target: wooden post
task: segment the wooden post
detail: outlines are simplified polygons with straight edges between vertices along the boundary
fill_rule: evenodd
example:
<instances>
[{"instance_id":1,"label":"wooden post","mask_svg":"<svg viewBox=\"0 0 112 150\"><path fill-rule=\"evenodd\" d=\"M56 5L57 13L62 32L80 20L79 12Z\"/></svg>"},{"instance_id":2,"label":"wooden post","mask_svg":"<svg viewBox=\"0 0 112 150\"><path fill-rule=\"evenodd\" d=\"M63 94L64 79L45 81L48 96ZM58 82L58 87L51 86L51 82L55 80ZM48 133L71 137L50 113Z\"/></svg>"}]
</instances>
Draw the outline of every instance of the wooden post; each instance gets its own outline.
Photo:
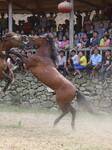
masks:
<instances>
[{"instance_id":1,"label":"wooden post","mask_svg":"<svg viewBox=\"0 0 112 150\"><path fill-rule=\"evenodd\" d=\"M12 2L9 0L8 5L8 26L9 32L12 32L13 30L13 20L12 7Z\"/></svg>"},{"instance_id":2,"label":"wooden post","mask_svg":"<svg viewBox=\"0 0 112 150\"><path fill-rule=\"evenodd\" d=\"M70 50L73 49L74 45L74 0L70 0L70 1L72 5L72 11L70 13L70 20L69 18L70 22L69 29L69 34L70 46Z\"/></svg>"}]
</instances>

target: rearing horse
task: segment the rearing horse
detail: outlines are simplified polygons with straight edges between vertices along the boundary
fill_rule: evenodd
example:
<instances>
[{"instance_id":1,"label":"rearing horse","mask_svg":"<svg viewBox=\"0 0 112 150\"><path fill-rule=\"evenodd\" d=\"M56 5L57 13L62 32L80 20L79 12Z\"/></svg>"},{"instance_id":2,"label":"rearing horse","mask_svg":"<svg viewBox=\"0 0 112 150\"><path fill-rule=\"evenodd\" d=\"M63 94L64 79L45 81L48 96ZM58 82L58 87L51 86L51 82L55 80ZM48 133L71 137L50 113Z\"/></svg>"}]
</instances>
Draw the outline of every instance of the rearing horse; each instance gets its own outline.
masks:
<instances>
[{"instance_id":1,"label":"rearing horse","mask_svg":"<svg viewBox=\"0 0 112 150\"><path fill-rule=\"evenodd\" d=\"M30 70L33 75L46 85L55 91L57 103L62 111L62 114L55 120L54 125L56 125L60 120L62 118L69 112L72 114L72 120L71 124L72 128L74 128L74 124L76 112L75 108L71 105L72 100L77 96L77 101L83 103L87 108L89 112L92 112L92 110L89 106L84 97L75 87L73 84L57 71L57 70L54 63L52 62L56 60L56 57L51 58L53 57L51 56L56 56L54 49L54 47L53 40L49 37L40 37L34 36L36 37L32 37L31 39L34 44L39 47L38 51L33 55L27 58L24 58L24 61L26 65L28 70Z\"/></svg>"}]
</instances>

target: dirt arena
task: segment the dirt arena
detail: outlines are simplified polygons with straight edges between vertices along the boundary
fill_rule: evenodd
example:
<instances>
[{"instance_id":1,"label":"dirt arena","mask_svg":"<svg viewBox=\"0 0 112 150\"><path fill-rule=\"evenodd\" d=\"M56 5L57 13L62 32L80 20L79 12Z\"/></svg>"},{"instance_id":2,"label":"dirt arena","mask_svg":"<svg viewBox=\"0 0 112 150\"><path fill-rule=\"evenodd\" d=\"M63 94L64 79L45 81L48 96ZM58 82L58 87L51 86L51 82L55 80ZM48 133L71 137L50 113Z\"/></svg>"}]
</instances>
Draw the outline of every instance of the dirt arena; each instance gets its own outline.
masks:
<instances>
[{"instance_id":1,"label":"dirt arena","mask_svg":"<svg viewBox=\"0 0 112 150\"><path fill-rule=\"evenodd\" d=\"M54 120L59 114L59 112L55 111L38 111L26 109L24 110L20 108L6 108L0 107L0 150L112 150L112 115L107 114L103 113L98 116L93 116L87 113L79 113L77 114L75 131L72 131L71 128L70 123L71 117L72 116L68 115L59 123L57 127L53 128L52 125Z\"/></svg>"}]
</instances>

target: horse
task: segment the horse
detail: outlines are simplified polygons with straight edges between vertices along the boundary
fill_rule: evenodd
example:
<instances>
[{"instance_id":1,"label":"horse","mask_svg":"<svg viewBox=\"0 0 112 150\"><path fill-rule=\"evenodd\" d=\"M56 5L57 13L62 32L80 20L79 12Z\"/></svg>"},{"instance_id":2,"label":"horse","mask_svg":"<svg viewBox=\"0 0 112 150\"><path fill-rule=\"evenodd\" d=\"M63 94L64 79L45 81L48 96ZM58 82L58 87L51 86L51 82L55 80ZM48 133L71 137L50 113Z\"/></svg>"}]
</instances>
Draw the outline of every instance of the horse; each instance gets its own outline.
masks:
<instances>
[{"instance_id":1,"label":"horse","mask_svg":"<svg viewBox=\"0 0 112 150\"><path fill-rule=\"evenodd\" d=\"M0 44L0 80L4 80L3 79L7 80L6 86L4 87L3 92L5 93L9 86L12 82L12 80L10 76L11 71L8 65L7 61L8 57L11 58L12 62L13 60L13 59L11 55L9 54L13 54L17 56L17 52L16 54L15 51L11 51L12 48L20 47L23 40L23 36L19 35L15 34L17 33L10 32L12 33L8 33L1 39Z\"/></svg>"},{"instance_id":2,"label":"horse","mask_svg":"<svg viewBox=\"0 0 112 150\"><path fill-rule=\"evenodd\" d=\"M35 36L31 38L31 39L35 45L39 47L37 52L35 54L24 58L23 60L26 66L26 67L36 78L49 87L55 92L56 96L56 100L58 105L62 112L62 113L54 122L54 126L57 125L60 120L69 112L72 114L72 118L71 125L74 130L75 121L76 111L76 109L72 106L72 102L75 97L77 97L77 102L82 103L85 105L89 112L93 112L92 108L89 105L85 98L79 90L68 80L61 74L60 74L56 68L57 55L56 54L55 50L54 43L51 37L41 37Z\"/></svg>"},{"instance_id":3,"label":"horse","mask_svg":"<svg viewBox=\"0 0 112 150\"><path fill-rule=\"evenodd\" d=\"M71 125L74 130L75 122L76 110L72 105L72 103L73 99L77 97L77 102L84 104L89 112L92 112L92 110L90 106L88 104L85 98L79 90L68 80L61 74L60 74L56 68L57 55L55 49L54 43L52 38L48 36L43 37L39 36L34 36L29 39L38 47L38 50L34 55L26 56L19 53L16 54L21 58L25 65L27 70L29 70L36 78L49 87L54 90L56 96L56 100L58 105L62 112L62 113L54 122L54 126L56 126L61 119L68 113L70 112L72 114L72 118ZM17 45L16 46L21 44L20 36L18 39L16 36L13 36L13 43L17 43ZM12 46L10 42L10 47L14 46L13 45Z\"/></svg>"}]
</instances>

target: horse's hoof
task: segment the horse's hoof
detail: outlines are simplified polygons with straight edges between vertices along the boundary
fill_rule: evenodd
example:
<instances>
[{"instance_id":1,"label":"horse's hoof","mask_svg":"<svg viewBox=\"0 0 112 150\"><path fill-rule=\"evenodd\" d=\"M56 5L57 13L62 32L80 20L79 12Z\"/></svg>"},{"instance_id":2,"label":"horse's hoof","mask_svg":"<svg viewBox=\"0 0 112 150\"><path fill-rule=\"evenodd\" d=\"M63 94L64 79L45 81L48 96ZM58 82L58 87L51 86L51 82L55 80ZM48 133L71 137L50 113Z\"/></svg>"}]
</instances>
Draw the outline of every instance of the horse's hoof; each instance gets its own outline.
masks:
<instances>
[{"instance_id":1,"label":"horse's hoof","mask_svg":"<svg viewBox=\"0 0 112 150\"><path fill-rule=\"evenodd\" d=\"M53 127L57 127L56 126L58 122L58 120L55 120L53 126Z\"/></svg>"},{"instance_id":2,"label":"horse's hoof","mask_svg":"<svg viewBox=\"0 0 112 150\"><path fill-rule=\"evenodd\" d=\"M75 125L73 124L71 124L72 130L75 130Z\"/></svg>"}]
</instances>

